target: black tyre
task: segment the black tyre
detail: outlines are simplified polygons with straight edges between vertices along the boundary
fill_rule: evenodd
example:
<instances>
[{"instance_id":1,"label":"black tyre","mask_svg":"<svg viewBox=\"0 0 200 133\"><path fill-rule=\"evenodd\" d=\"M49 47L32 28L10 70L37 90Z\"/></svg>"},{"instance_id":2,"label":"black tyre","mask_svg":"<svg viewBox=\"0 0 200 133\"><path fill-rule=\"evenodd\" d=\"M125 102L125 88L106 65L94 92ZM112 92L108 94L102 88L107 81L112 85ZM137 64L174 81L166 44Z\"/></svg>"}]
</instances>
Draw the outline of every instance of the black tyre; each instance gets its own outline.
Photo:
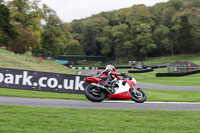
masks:
<instances>
[{"instance_id":1,"label":"black tyre","mask_svg":"<svg viewBox=\"0 0 200 133\"><path fill-rule=\"evenodd\" d=\"M136 102L138 103L142 103L146 101L147 98L146 95L142 90L138 89L138 93L135 94L132 90L130 91L131 95L131 99Z\"/></svg>"},{"instance_id":2,"label":"black tyre","mask_svg":"<svg viewBox=\"0 0 200 133\"><path fill-rule=\"evenodd\" d=\"M97 87L96 86L88 85L85 90L85 95L87 98L89 100L93 102L100 102L104 100L106 95L105 96L105 91L104 90Z\"/></svg>"}]
</instances>

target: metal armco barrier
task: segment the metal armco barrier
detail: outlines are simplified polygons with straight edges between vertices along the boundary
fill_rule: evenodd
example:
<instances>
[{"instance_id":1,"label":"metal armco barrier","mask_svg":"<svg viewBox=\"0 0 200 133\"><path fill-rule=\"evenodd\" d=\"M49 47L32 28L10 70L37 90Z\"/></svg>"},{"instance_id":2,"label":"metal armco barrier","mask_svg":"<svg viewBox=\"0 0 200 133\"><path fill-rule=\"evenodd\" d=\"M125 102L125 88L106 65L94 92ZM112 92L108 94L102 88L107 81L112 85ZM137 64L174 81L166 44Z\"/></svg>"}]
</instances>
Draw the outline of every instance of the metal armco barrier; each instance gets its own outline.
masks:
<instances>
[{"instance_id":1,"label":"metal armco barrier","mask_svg":"<svg viewBox=\"0 0 200 133\"><path fill-rule=\"evenodd\" d=\"M24 70L12 69L0 68L0 88L10 88L17 89L32 90L43 91L54 92L69 93L78 94L82 94L84 93L84 89L87 85L87 83L84 83L84 78L87 76L74 75L66 74L54 73L44 72L34 71Z\"/></svg>"}]
</instances>

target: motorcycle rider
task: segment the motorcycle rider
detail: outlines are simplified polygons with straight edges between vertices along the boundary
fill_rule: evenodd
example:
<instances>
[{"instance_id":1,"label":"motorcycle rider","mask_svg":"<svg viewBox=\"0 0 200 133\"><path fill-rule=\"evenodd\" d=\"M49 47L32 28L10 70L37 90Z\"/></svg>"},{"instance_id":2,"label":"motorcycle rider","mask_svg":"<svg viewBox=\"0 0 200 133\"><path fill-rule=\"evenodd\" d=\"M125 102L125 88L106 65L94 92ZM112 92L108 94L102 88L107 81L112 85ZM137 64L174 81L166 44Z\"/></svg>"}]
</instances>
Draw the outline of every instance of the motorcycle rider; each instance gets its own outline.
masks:
<instances>
[{"instance_id":1,"label":"motorcycle rider","mask_svg":"<svg viewBox=\"0 0 200 133\"><path fill-rule=\"evenodd\" d=\"M103 83L103 86L107 87L111 87L111 85L109 84L112 79L117 78L119 81L120 78L116 76L122 76L127 77L127 74L125 73L119 73L115 72L115 67L111 65L107 65L105 69L106 70L104 70L97 75L106 81Z\"/></svg>"}]
</instances>

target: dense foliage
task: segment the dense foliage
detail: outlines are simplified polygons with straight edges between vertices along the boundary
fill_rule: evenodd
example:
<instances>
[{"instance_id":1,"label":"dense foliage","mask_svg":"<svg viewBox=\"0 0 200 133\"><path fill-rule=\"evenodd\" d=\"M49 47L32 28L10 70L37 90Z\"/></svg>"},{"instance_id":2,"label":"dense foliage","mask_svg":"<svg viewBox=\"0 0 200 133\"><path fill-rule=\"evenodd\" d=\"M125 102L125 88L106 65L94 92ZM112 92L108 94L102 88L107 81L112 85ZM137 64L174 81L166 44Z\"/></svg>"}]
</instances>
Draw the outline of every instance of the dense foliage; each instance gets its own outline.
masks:
<instances>
[{"instance_id":1,"label":"dense foliage","mask_svg":"<svg viewBox=\"0 0 200 133\"><path fill-rule=\"evenodd\" d=\"M116 11L110 12L104 12L85 19L73 21L70 25L71 29L71 32L75 39L79 40L80 43L85 53L89 55L101 55L118 59L122 58L133 59L143 58L150 56L170 55L186 53L192 53L200 51L200 38L199 34L200 28L199 22L200 22L200 0L171 0L166 3L159 3L151 7L147 7L144 5L135 5L130 8L121 9Z\"/></svg>"},{"instance_id":2,"label":"dense foliage","mask_svg":"<svg viewBox=\"0 0 200 133\"><path fill-rule=\"evenodd\" d=\"M17 33L14 27L10 22L11 19L10 16L9 10L5 5L1 4L1 0L0 3L0 46L6 46L8 45L8 41L11 39L15 39L17 35Z\"/></svg>"},{"instance_id":3,"label":"dense foliage","mask_svg":"<svg viewBox=\"0 0 200 133\"><path fill-rule=\"evenodd\" d=\"M165 3L159 3L151 7L148 7L144 5L135 5L129 8L126 8L109 12L105 12L80 20L75 20L70 23L63 23L52 9L51 9L46 5L39 6L39 2L36 0L31 1L29 0L13 0L5 4L2 0L0 2L0 45L5 46L16 53L25 53L31 46L36 55L51 56L55 57L60 54L73 54L96 55L105 56L117 60L131 60L144 59L151 56L169 55L200 52L200 0L170 0ZM30 40L32 44L28 43Z\"/></svg>"},{"instance_id":4,"label":"dense foliage","mask_svg":"<svg viewBox=\"0 0 200 133\"><path fill-rule=\"evenodd\" d=\"M73 45L74 43L71 42L75 41L75 45L70 47L75 47L79 46L79 51L80 51L80 43L73 39L73 38L68 29L68 24L63 23L58 17L54 11L44 4L40 5L40 2L37 0L13 0L6 3L0 0L0 17L0 32L0 46L6 46L10 50L16 53L22 54L32 49L35 55L49 56L51 56L55 57L60 54L68 54L66 49L69 45ZM73 54L78 54L81 52L74 52Z\"/></svg>"}]
</instances>

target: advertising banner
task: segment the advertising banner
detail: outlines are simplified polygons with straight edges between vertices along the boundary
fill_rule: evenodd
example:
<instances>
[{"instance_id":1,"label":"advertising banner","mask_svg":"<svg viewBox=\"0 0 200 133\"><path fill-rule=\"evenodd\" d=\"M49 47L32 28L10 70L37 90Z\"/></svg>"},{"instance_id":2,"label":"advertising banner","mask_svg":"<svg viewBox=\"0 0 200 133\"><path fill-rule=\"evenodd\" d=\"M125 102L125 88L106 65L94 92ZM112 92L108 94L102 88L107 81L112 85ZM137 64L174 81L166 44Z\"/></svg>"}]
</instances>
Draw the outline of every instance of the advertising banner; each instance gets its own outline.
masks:
<instances>
[{"instance_id":1,"label":"advertising banner","mask_svg":"<svg viewBox=\"0 0 200 133\"><path fill-rule=\"evenodd\" d=\"M0 68L0 88L11 88L15 89L34 90L41 91L58 92L67 93L82 94L84 93L84 89L87 85L87 83L84 83L84 80L85 76L76 75L66 74L54 73L44 72L34 71L24 70L10 69Z\"/></svg>"}]
</instances>

